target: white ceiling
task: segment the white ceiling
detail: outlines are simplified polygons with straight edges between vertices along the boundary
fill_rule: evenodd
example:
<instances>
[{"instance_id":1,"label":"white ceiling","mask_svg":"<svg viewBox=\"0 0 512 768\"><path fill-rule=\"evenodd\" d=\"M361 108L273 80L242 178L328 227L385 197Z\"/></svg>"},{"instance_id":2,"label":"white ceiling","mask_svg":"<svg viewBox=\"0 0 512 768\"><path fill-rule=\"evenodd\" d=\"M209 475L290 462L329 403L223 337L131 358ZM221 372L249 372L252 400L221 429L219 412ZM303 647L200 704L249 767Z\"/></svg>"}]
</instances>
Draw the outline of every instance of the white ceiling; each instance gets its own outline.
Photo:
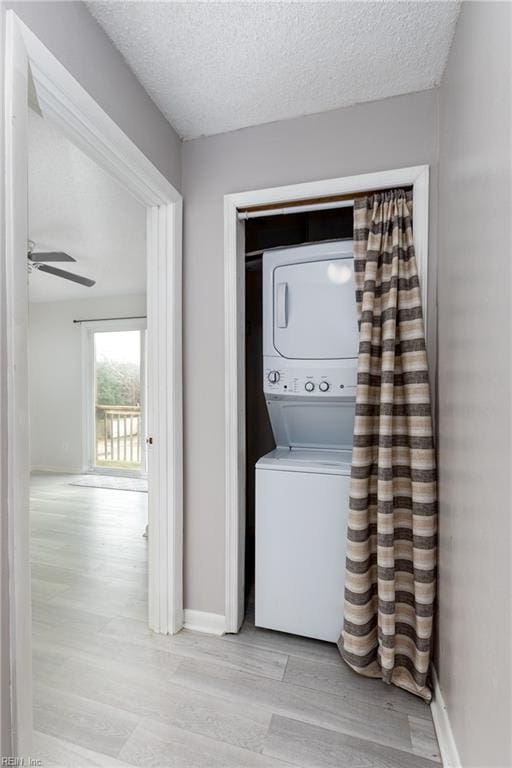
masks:
<instances>
[{"instance_id":1,"label":"white ceiling","mask_svg":"<svg viewBox=\"0 0 512 768\"><path fill-rule=\"evenodd\" d=\"M111 177L69 141L51 124L30 110L29 123L29 236L36 244L35 251L61 250L76 259L76 264L55 263L54 266L97 280L96 286L89 288L34 270L29 277L29 289L30 301L37 302L144 293L146 284L145 261L145 209Z\"/></svg>"},{"instance_id":2,"label":"white ceiling","mask_svg":"<svg viewBox=\"0 0 512 768\"><path fill-rule=\"evenodd\" d=\"M458 2L335 2L199 2L149 1L107 2L88 2L87 6L122 54L142 84L182 138L189 139L297 116L330 110L343 106L431 88L439 84L445 65L459 9Z\"/></svg>"}]
</instances>

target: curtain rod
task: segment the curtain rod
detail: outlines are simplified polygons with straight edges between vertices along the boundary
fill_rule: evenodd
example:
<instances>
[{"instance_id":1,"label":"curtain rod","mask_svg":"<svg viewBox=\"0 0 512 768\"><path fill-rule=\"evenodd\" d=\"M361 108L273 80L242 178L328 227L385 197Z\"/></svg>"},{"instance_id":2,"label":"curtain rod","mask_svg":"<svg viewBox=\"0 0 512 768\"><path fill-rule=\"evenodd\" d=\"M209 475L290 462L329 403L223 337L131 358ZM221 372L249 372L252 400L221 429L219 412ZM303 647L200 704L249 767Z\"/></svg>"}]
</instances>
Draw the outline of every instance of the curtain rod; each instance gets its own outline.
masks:
<instances>
[{"instance_id":1,"label":"curtain rod","mask_svg":"<svg viewBox=\"0 0 512 768\"><path fill-rule=\"evenodd\" d=\"M131 316L127 317L100 318L76 319L72 320L74 324L78 324L88 322L104 322L120 320L145 319L147 319L147 316Z\"/></svg>"},{"instance_id":2,"label":"curtain rod","mask_svg":"<svg viewBox=\"0 0 512 768\"><path fill-rule=\"evenodd\" d=\"M245 211L238 211L238 220L245 220L253 218L280 215L284 215L292 213L310 212L348 207L352 207L355 201L353 200L342 200L330 202L305 205L288 206L280 208L274 208Z\"/></svg>"}]
</instances>

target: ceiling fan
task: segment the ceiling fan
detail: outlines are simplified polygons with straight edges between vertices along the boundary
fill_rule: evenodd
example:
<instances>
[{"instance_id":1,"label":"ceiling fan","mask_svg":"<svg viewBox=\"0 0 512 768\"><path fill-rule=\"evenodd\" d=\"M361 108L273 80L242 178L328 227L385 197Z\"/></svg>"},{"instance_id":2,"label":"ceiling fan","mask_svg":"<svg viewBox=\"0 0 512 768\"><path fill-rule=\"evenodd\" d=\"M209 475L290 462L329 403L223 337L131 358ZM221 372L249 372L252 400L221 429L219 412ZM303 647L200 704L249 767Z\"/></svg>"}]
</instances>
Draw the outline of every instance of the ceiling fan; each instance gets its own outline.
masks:
<instances>
[{"instance_id":1,"label":"ceiling fan","mask_svg":"<svg viewBox=\"0 0 512 768\"><path fill-rule=\"evenodd\" d=\"M45 262L76 262L76 260L64 252L40 252L34 253L35 242L28 240L28 251L27 255L29 272L33 270L38 270L79 284L88 287L95 285L96 281L46 264Z\"/></svg>"}]
</instances>

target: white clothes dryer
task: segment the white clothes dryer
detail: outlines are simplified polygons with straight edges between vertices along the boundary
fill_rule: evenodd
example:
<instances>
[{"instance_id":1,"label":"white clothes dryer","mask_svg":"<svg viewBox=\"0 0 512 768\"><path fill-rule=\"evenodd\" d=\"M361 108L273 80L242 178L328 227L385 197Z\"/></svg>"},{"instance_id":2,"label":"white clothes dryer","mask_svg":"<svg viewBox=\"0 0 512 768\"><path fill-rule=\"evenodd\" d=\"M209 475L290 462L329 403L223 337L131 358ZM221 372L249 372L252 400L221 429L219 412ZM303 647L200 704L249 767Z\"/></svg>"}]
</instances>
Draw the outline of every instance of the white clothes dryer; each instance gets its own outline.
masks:
<instances>
[{"instance_id":1,"label":"white clothes dryer","mask_svg":"<svg viewBox=\"0 0 512 768\"><path fill-rule=\"evenodd\" d=\"M359 341L355 298L353 240L342 240L266 251L263 255L263 324L264 392L270 396L278 394L290 397L294 395L317 396L327 399L354 397L356 384Z\"/></svg>"}]
</instances>

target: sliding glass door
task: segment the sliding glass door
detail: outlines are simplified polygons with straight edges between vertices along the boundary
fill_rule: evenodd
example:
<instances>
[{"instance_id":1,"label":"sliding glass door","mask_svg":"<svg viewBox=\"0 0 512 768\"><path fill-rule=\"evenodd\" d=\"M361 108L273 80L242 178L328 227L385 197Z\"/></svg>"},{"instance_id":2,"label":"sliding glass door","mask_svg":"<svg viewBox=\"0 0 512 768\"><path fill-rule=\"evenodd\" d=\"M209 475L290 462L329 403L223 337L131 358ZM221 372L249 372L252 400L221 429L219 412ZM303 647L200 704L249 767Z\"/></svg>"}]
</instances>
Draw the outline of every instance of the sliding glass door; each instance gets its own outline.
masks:
<instances>
[{"instance_id":1,"label":"sliding glass door","mask_svg":"<svg viewBox=\"0 0 512 768\"><path fill-rule=\"evenodd\" d=\"M146 473L145 433L145 327L115 327L115 320L102 327L89 328L89 356L88 438L89 470L93 471L140 475Z\"/></svg>"}]
</instances>

